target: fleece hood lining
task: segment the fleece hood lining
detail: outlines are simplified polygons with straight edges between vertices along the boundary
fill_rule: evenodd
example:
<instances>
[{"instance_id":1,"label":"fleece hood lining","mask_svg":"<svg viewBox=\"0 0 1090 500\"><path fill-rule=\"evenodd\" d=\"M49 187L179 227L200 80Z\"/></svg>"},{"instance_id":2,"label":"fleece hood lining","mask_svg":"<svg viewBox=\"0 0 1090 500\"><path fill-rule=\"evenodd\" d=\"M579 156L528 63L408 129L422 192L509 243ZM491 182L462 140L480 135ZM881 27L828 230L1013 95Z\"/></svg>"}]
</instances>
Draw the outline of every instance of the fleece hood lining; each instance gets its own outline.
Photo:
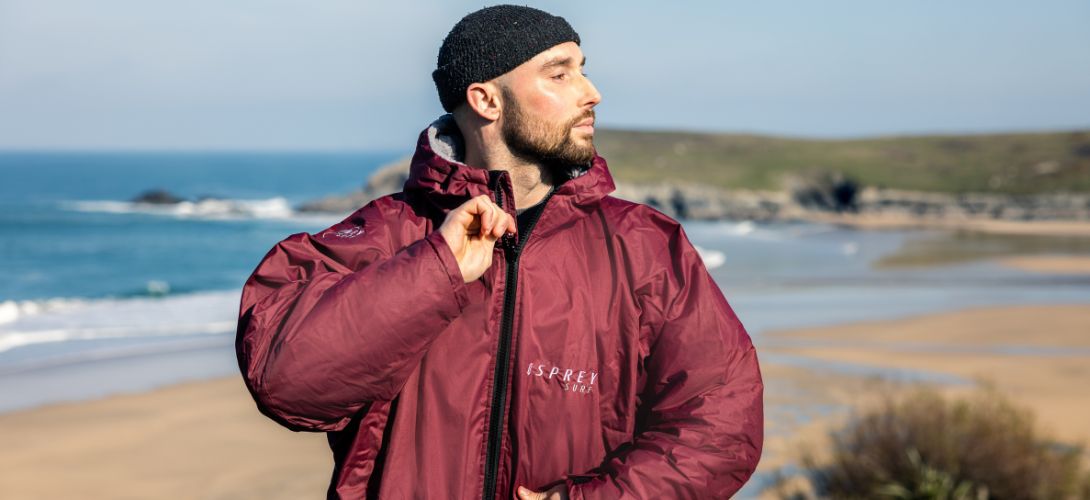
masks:
<instances>
[{"instance_id":1,"label":"fleece hood lining","mask_svg":"<svg viewBox=\"0 0 1090 500\"><path fill-rule=\"evenodd\" d=\"M451 163L465 166L465 145L464 138L455 121L452 113L446 113L435 120L427 127L427 133L429 145L436 155ZM589 162L585 165L572 165L568 172L568 178L580 177L588 172L593 162Z\"/></svg>"}]
</instances>

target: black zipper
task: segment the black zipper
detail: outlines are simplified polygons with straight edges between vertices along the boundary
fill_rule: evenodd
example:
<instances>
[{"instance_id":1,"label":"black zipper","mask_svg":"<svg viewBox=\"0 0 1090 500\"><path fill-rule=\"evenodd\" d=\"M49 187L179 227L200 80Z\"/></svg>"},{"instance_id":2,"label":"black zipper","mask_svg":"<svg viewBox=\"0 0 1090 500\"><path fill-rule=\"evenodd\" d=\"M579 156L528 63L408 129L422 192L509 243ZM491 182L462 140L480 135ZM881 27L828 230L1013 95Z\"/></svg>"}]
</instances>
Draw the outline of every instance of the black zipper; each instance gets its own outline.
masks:
<instances>
[{"instance_id":1,"label":"black zipper","mask_svg":"<svg viewBox=\"0 0 1090 500\"><path fill-rule=\"evenodd\" d=\"M506 260L506 280L503 311L501 319L501 330L498 345L490 410L484 481L484 500L494 500L503 432L504 410L508 388L510 367L509 363L513 322L513 311L515 303L517 284L517 271L520 254L545 207L541 208L528 223L525 234L519 234L517 242L513 245L504 245ZM492 188L498 205L502 208L502 196L498 187L498 181L502 175L501 171L495 171ZM553 193L551 190L542 203L546 203Z\"/></svg>"}]
</instances>

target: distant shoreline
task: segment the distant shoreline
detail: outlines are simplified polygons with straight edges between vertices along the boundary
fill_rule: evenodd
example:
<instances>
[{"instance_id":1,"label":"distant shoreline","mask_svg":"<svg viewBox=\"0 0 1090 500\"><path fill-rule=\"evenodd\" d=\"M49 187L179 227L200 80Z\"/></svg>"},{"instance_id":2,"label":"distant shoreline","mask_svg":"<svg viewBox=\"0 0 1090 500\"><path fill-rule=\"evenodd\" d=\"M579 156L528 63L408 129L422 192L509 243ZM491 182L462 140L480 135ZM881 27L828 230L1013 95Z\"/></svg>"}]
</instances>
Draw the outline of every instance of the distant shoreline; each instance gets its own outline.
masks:
<instances>
[{"instance_id":1,"label":"distant shoreline","mask_svg":"<svg viewBox=\"0 0 1090 500\"><path fill-rule=\"evenodd\" d=\"M914 228L955 229L1006 234L1090 237L1090 193L1070 192L1025 193L981 192L950 193L873 187L861 185L837 173L806 171L785 174L785 188L777 190L747 189L723 189L711 183L702 184L675 179L666 171L658 173L659 181L625 181L622 170L615 173L617 188L612 196L647 204L678 220L707 220L773 222L803 221L836 224L863 230ZM330 196L302 203L294 208L303 213L323 213L347 215L377 197L401 190L408 176L410 157L404 157L375 171L362 188L347 194Z\"/></svg>"}]
</instances>

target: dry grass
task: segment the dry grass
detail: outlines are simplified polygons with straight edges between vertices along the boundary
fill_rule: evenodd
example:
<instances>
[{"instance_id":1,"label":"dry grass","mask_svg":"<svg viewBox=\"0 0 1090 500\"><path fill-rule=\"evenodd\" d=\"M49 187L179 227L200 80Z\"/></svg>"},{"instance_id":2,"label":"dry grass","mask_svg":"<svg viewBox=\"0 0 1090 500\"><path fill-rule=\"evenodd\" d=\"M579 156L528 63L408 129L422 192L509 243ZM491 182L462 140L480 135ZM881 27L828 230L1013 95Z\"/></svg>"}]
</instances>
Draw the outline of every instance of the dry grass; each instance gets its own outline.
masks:
<instances>
[{"instance_id":1,"label":"dry grass","mask_svg":"<svg viewBox=\"0 0 1090 500\"><path fill-rule=\"evenodd\" d=\"M1090 498L1090 473L1086 472L1083 447L1056 443L1036 430L1032 412L1016 405L989 387L962 398L946 398L934 389L920 387L899 395L887 395L874 407L854 415L848 424L831 435L830 448L818 456L812 453L805 454L799 477L782 479L775 494L784 499L831 498L974 499L1069 499Z\"/></svg>"}]
</instances>

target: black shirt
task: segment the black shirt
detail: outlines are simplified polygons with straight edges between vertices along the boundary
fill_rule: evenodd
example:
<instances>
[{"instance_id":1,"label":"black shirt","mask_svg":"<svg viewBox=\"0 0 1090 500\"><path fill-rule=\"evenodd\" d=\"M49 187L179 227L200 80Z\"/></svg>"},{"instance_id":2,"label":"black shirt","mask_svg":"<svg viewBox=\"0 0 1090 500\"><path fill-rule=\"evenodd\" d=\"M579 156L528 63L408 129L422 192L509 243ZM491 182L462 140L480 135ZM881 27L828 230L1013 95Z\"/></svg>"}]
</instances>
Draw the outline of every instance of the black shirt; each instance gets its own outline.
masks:
<instances>
[{"instance_id":1,"label":"black shirt","mask_svg":"<svg viewBox=\"0 0 1090 500\"><path fill-rule=\"evenodd\" d=\"M536 219L545 206L545 201L549 198L546 196L541 202L517 212L517 220L519 239L525 238L526 231L528 230L530 221Z\"/></svg>"}]
</instances>

